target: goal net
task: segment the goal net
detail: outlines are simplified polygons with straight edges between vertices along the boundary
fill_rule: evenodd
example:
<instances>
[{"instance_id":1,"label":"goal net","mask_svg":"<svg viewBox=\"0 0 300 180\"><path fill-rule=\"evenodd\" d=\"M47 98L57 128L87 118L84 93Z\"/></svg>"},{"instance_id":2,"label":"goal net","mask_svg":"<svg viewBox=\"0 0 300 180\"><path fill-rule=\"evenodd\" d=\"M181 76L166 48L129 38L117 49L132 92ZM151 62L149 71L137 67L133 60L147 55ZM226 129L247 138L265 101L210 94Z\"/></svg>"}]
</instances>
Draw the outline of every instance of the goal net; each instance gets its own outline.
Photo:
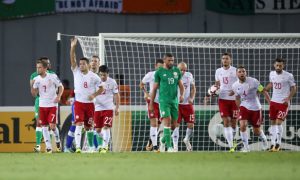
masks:
<instances>
[{"instance_id":1,"label":"goal net","mask_svg":"<svg viewBox=\"0 0 300 180\"><path fill-rule=\"evenodd\" d=\"M99 34L99 36L76 36L79 40L84 56L89 58L96 54L100 56L102 63L108 65L111 77L119 80L122 99L121 114L114 119L112 133L112 149L115 151L144 151L149 137L150 122L147 116L147 108L146 103L143 97L143 93L139 88L139 84L141 80L147 72L154 70L155 60L163 57L165 53L172 53L175 58L175 64L183 61L187 63L189 72L193 74L197 91L194 104L195 110L195 124L194 131L191 142L194 151L211 151L224 150L228 149L226 141L223 135L223 127L217 104L217 98L212 98L209 104L203 105L203 99L208 89L215 81L215 72L217 68L221 67L221 54L229 51L232 55L232 66L245 65L249 76L257 78L265 87L269 81L269 74L273 67L273 62L276 57L283 57L286 61L286 65L285 70L293 74L297 84L299 84L300 54L300 34L159 34L155 34ZM299 90L292 101L289 114L284 122L284 128L282 145L282 149L297 151L300 150L300 107ZM268 115L268 104L261 95L260 100L263 106L264 124L262 128L270 141L268 134L270 123ZM249 142L251 150L261 150L261 144L249 125L248 130L249 136ZM179 151L185 151L186 147L182 141L185 135L186 130L186 126L183 122L180 127ZM237 130L236 139L240 142L240 137L239 130Z\"/></svg>"}]
</instances>

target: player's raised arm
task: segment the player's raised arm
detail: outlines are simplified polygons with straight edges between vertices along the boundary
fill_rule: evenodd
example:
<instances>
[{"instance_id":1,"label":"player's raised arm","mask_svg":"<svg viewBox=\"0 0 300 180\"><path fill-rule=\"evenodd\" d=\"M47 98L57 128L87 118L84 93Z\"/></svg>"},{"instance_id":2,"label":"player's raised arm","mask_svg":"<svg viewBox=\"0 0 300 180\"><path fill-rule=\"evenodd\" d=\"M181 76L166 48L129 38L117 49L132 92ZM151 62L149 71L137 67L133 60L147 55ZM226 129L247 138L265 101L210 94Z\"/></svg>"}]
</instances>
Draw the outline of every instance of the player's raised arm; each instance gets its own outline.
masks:
<instances>
[{"instance_id":1,"label":"player's raised arm","mask_svg":"<svg viewBox=\"0 0 300 180\"><path fill-rule=\"evenodd\" d=\"M75 50L77 43L77 38L72 38L71 41L70 57L71 68L74 69L77 67L76 55Z\"/></svg>"}]
</instances>

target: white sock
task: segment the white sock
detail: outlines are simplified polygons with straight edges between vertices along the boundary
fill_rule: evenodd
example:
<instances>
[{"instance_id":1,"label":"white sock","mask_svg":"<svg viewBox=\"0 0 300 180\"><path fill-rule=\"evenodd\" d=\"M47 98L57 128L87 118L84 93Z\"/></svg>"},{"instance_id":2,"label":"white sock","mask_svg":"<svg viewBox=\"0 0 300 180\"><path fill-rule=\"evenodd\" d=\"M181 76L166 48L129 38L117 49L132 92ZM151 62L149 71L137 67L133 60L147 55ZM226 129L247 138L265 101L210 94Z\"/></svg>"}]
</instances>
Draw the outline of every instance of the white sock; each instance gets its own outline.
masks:
<instances>
[{"instance_id":1,"label":"white sock","mask_svg":"<svg viewBox=\"0 0 300 180\"><path fill-rule=\"evenodd\" d=\"M231 126L232 130L232 135L234 140L235 139L236 133L236 128L232 128Z\"/></svg>"},{"instance_id":2,"label":"white sock","mask_svg":"<svg viewBox=\"0 0 300 180\"><path fill-rule=\"evenodd\" d=\"M102 130L103 140L103 148L105 148L109 145L110 137L110 128L106 129L103 128Z\"/></svg>"},{"instance_id":3,"label":"white sock","mask_svg":"<svg viewBox=\"0 0 300 180\"><path fill-rule=\"evenodd\" d=\"M190 140L191 135L192 137L193 132L193 128L187 128L186 130L186 134L185 139Z\"/></svg>"},{"instance_id":4,"label":"white sock","mask_svg":"<svg viewBox=\"0 0 300 180\"><path fill-rule=\"evenodd\" d=\"M241 137L241 138L243 142L244 147L248 149L249 148L248 143L248 136L247 131L243 132L240 131Z\"/></svg>"},{"instance_id":5,"label":"white sock","mask_svg":"<svg viewBox=\"0 0 300 180\"><path fill-rule=\"evenodd\" d=\"M81 143L82 131L83 127L81 124L80 126L76 125L75 132L75 139L74 137L75 141L76 147L77 148L81 149Z\"/></svg>"},{"instance_id":6,"label":"white sock","mask_svg":"<svg viewBox=\"0 0 300 180\"><path fill-rule=\"evenodd\" d=\"M267 140L267 139L262 129L260 132L259 139L264 142L268 141Z\"/></svg>"},{"instance_id":7,"label":"white sock","mask_svg":"<svg viewBox=\"0 0 300 180\"><path fill-rule=\"evenodd\" d=\"M36 127L36 131L38 131L42 132L43 131L42 127Z\"/></svg>"},{"instance_id":8,"label":"white sock","mask_svg":"<svg viewBox=\"0 0 300 180\"><path fill-rule=\"evenodd\" d=\"M46 145L46 149L52 149L51 141L50 140L50 136L49 132L48 127L42 127L44 140Z\"/></svg>"},{"instance_id":9,"label":"white sock","mask_svg":"<svg viewBox=\"0 0 300 180\"><path fill-rule=\"evenodd\" d=\"M55 142L58 143L60 142L60 139L59 130L56 126L55 131L53 131L55 138Z\"/></svg>"},{"instance_id":10,"label":"white sock","mask_svg":"<svg viewBox=\"0 0 300 180\"><path fill-rule=\"evenodd\" d=\"M277 142L276 143L280 145L281 145L282 136L283 132L283 126L281 125L277 125L278 132L277 133Z\"/></svg>"},{"instance_id":11,"label":"white sock","mask_svg":"<svg viewBox=\"0 0 300 180\"><path fill-rule=\"evenodd\" d=\"M179 133L179 127L176 127L173 132L172 134L173 144L174 147L178 147Z\"/></svg>"},{"instance_id":12,"label":"white sock","mask_svg":"<svg viewBox=\"0 0 300 180\"><path fill-rule=\"evenodd\" d=\"M153 146L157 146L157 127L150 127L150 136Z\"/></svg>"},{"instance_id":13,"label":"white sock","mask_svg":"<svg viewBox=\"0 0 300 180\"><path fill-rule=\"evenodd\" d=\"M231 149L233 146L233 137L232 128L230 127L224 127L224 134L228 144Z\"/></svg>"},{"instance_id":14,"label":"white sock","mask_svg":"<svg viewBox=\"0 0 300 180\"><path fill-rule=\"evenodd\" d=\"M275 146L277 135L277 126L275 125L271 125L269 133L270 133L271 145L274 145Z\"/></svg>"}]
</instances>

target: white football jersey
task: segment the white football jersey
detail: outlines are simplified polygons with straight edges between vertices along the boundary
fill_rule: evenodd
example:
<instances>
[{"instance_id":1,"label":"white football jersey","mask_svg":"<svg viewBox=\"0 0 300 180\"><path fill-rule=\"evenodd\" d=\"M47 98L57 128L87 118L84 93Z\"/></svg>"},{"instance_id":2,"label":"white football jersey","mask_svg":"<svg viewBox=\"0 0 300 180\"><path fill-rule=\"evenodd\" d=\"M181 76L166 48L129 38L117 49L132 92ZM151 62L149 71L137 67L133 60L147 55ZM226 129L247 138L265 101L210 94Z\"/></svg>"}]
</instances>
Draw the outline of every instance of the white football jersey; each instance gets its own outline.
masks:
<instances>
[{"instance_id":1,"label":"white football jersey","mask_svg":"<svg viewBox=\"0 0 300 180\"><path fill-rule=\"evenodd\" d=\"M193 76L190 72L185 72L183 75L181 80L182 80L185 91L184 92L184 99L182 103L179 104L189 104L188 100L190 96L191 86L191 84L195 84ZM178 89L178 98L180 94L179 90Z\"/></svg>"},{"instance_id":2,"label":"white football jersey","mask_svg":"<svg viewBox=\"0 0 300 180\"><path fill-rule=\"evenodd\" d=\"M259 101L258 94L258 88L260 84L258 80L254 78L250 77L247 77L245 82L241 83L238 81L235 82L232 86L235 96L240 96L241 102L240 106L242 106L250 110L256 111L261 109L261 105Z\"/></svg>"},{"instance_id":3,"label":"white football jersey","mask_svg":"<svg viewBox=\"0 0 300 180\"><path fill-rule=\"evenodd\" d=\"M46 76L44 78L40 76L40 75L35 78L34 79L33 89L38 89L39 95L40 96L39 101L39 106L42 107L52 107L57 106L57 102L56 104L54 101L57 96L57 87L62 86L62 84L56 74L54 74L46 73Z\"/></svg>"},{"instance_id":4,"label":"white football jersey","mask_svg":"<svg viewBox=\"0 0 300 180\"><path fill-rule=\"evenodd\" d=\"M96 95L95 104L95 111L109 110L113 110L114 108L114 94L115 94L119 93L118 86L115 80L109 77L108 77L106 81L105 82L101 82L99 86L96 87L103 86L104 88L104 89L103 93L97 96Z\"/></svg>"},{"instance_id":5,"label":"white football jersey","mask_svg":"<svg viewBox=\"0 0 300 180\"><path fill-rule=\"evenodd\" d=\"M83 103L92 103L93 101L94 100L90 101L88 98L89 95L91 95L96 92L96 88L98 84L99 85L101 81L100 77L96 74L90 71L89 70L87 74L83 74L77 66L73 71L74 81L74 89L76 100L77 101Z\"/></svg>"},{"instance_id":6,"label":"white football jersey","mask_svg":"<svg viewBox=\"0 0 300 180\"><path fill-rule=\"evenodd\" d=\"M237 81L238 79L236 75L236 68L232 66L230 66L229 69L226 70L222 67L217 69L215 75L215 80L220 82L220 88L219 99L229 100L233 100L236 99L232 96L229 96L230 92L231 92L233 83Z\"/></svg>"},{"instance_id":7,"label":"white football jersey","mask_svg":"<svg viewBox=\"0 0 300 180\"><path fill-rule=\"evenodd\" d=\"M155 78L154 75L156 71L150 71L152 72L148 72L144 77L143 76L142 83L145 84L149 83L150 88L149 93L150 97L151 95L151 91L152 93ZM157 89L156 96L154 102L158 103L159 101L159 89Z\"/></svg>"},{"instance_id":8,"label":"white football jersey","mask_svg":"<svg viewBox=\"0 0 300 180\"><path fill-rule=\"evenodd\" d=\"M294 78L292 74L285 71L284 70L281 74L277 74L276 71L271 71L269 77L273 87L273 91L271 101L279 103L283 103L285 98L286 98L289 96L291 87L296 85L295 82Z\"/></svg>"}]
</instances>

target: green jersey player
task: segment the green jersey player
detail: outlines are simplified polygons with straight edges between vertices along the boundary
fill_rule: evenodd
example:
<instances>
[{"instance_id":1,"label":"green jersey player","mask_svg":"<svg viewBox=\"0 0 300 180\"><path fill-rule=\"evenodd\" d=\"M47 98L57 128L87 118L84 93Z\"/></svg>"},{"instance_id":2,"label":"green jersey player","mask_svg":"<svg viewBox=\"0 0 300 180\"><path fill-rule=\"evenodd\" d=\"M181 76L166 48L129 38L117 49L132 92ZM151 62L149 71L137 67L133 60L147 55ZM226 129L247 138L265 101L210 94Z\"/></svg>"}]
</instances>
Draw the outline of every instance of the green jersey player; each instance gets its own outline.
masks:
<instances>
[{"instance_id":1,"label":"green jersey player","mask_svg":"<svg viewBox=\"0 0 300 180\"><path fill-rule=\"evenodd\" d=\"M38 94L35 98L34 108L36 123L36 146L34 147L34 151L36 152L40 152L40 147L42 136L42 129L39 122L39 98ZM37 62L42 61L47 61L48 63L48 68L47 73L49 73L54 74L55 72L51 70L50 69L51 66L50 61L47 57L42 57L38 59ZM32 73L30 77L30 86L31 88L34 82L34 78L38 76L39 75L36 70L35 72Z\"/></svg>"},{"instance_id":2,"label":"green jersey player","mask_svg":"<svg viewBox=\"0 0 300 180\"><path fill-rule=\"evenodd\" d=\"M158 69L155 73L155 81L152 92L151 97L150 106L150 110L153 111L153 104L156 94L157 89L159 88L159 101L160 115L164 124L164 136L162 141L165 142L169 152L173 152L173 149L171 145L171 122L174 128L177 122L178 116L178 86L180 91L179 101L181 102L183 101L184 87L181 79L182 75L180 71L177 67L173 66L174 62L174 56L168 52L164 57L164 65Z\"/></svg>"}]
</instances>

